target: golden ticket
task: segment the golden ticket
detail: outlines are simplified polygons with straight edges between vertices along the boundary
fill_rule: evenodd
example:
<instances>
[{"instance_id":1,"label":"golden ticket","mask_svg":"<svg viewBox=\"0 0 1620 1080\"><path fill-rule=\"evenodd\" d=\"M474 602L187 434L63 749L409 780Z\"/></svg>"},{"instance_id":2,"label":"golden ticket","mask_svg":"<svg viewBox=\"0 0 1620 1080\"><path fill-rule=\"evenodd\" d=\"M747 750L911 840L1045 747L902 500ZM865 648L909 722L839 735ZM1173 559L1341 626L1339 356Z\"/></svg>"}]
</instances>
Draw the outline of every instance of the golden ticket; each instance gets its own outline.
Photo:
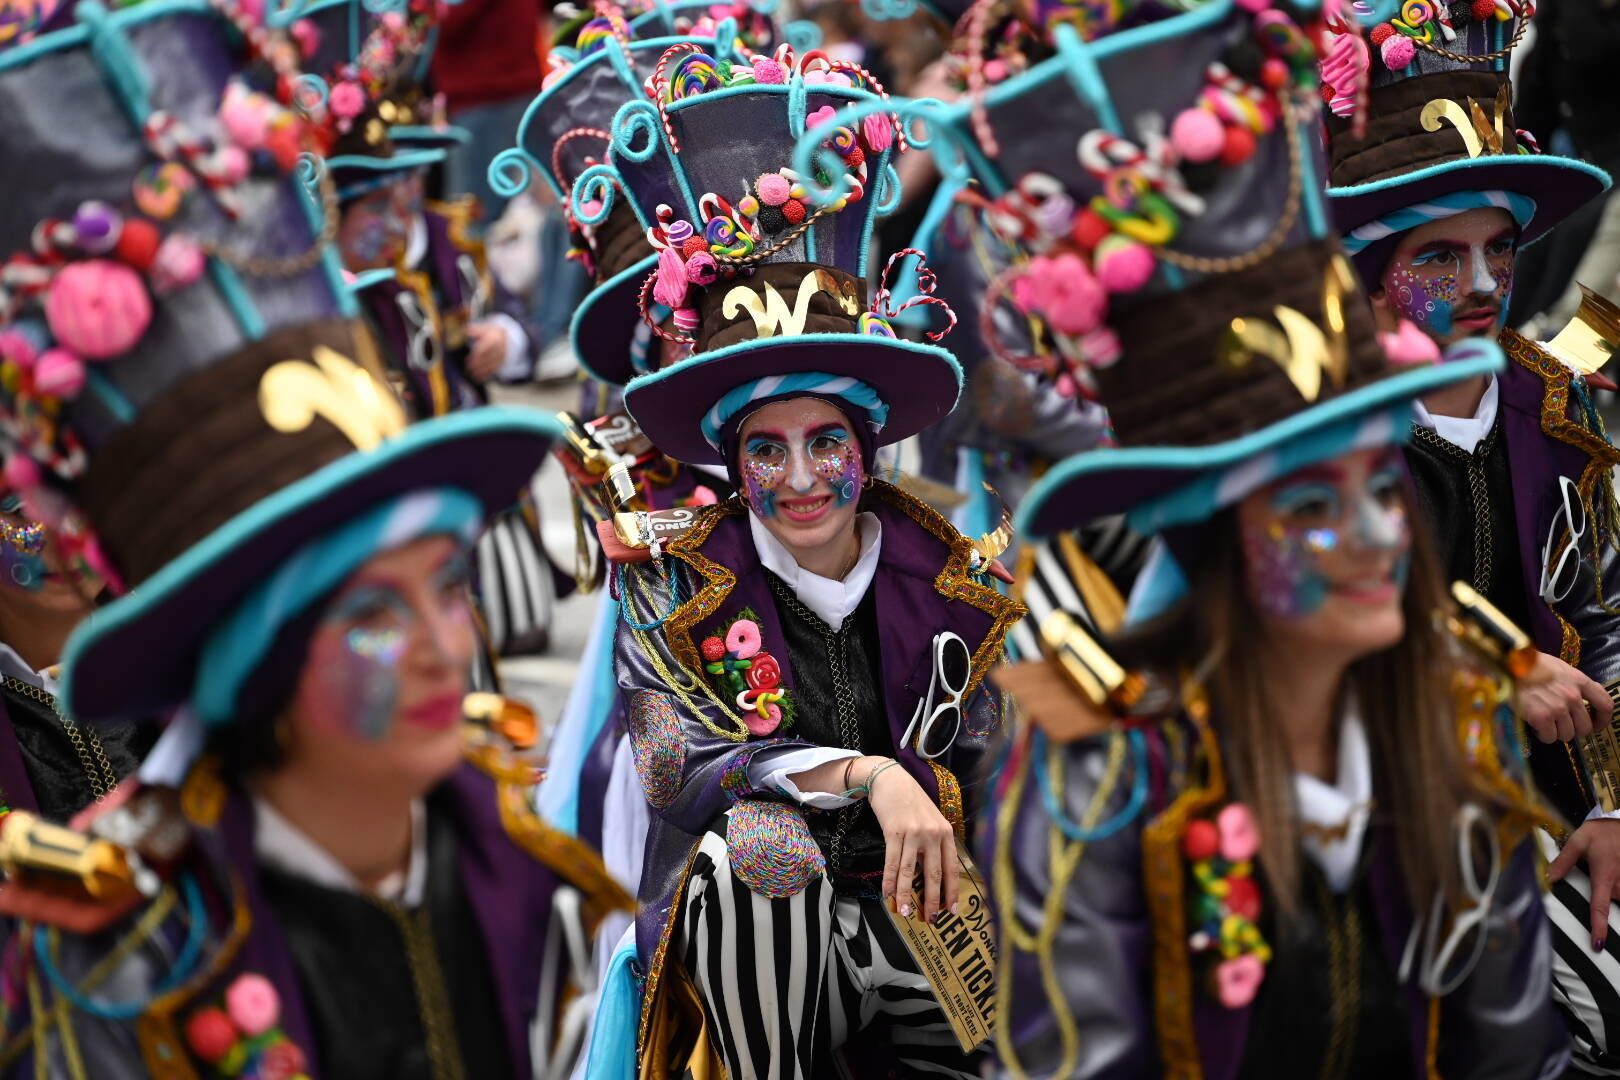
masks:
<instances>
[{"instance_id":1,"label":"golden ticket","mask_svg":"<svg viewBox=\"0 0 1620 1080\"><path fill-rule=\"evenodd\" d=\"M1579 742L1580 753L1592 787L1595 801L1606 814L1620 809L1620 729L1612 723L1594 730L1593 734Z\"/></svg>"},{"instance_id":2,"label":"golden ticket","mask_svg":"<svg viewBox=\"0 0 1620 1080\"><path fill-rule=\"evenodd\" d=\"M964 1054L975 1049L992 1036L995 1011L996 952L993 927L983 881L972 861L958 849L962 870L959 894L959 917L944 911L936 924L930 925L920 917L904 918L892 910L888 912L926 977L951 1024Z\"/></svg>"}]
</instances>

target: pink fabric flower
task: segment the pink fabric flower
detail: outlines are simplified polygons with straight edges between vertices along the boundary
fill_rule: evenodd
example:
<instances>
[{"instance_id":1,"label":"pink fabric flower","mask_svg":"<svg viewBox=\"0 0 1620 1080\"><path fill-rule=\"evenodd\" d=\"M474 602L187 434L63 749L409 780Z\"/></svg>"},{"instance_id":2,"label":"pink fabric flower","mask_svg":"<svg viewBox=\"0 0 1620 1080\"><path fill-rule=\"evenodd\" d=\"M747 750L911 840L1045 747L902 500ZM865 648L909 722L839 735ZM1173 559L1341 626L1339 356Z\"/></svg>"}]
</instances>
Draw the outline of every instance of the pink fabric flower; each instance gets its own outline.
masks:
<instances>
[{"instance_id":1,"label":"pink fabric flower","mask_svg":"<svg viewBox=\"0 0 1620 1080\"><path fill-rule=\"evenodd\" d=\"M1265 966L1259 958L1252 954L1245 954L1222 962L1215 969L1216 990L1218 999L1225 1008L1234 1009L1246 1007L1253 1001L1264 978Z\"/></svg>"},{"instance_id":2,"label":"pink fabric flower","mask_svg":"<svg viewBox=\"0 0 1620 1080\"><path fill-rule=\"evenodd\" d=\"M1223 808L1217 816L1216 823L1220 838L1220 855L1231 863L1252 859L1260 849L1260 837L1258 827L1250 810L1245 804L1234 802Z\"/></svg>"},{"instance_id":3,"label":"pink fabric flower","mask_svg":"<svg viewBox=\"0 0 1620 1080\"><path fill-rule=\"evenodd\" d=\"M1021 310L1044 317L1057 332L1069 335L1085 334L1100 325L1107 309L1107 293L1077 254L1066 253L1056 256L1040 256L1033 259L1025 272L1016 279L1013 288L1014 301Z\"/></svg>"}]
</instances>

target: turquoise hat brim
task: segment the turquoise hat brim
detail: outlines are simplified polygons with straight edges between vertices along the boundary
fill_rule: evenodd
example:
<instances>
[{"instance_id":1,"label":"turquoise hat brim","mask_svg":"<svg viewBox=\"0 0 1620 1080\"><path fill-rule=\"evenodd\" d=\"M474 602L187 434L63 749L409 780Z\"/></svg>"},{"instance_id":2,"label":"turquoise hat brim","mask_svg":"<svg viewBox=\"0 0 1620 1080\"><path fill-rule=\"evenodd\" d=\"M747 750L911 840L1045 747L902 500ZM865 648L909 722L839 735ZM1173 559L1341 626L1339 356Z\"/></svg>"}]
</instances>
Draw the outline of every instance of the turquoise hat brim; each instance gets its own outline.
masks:
<instances>
[{"instance_id":1,"label":"turquoise hat brim","mask_svg":"<svg viewBox=\"0 0 1620 1080\"><path fill-rule=\"evenodd\" d=\"M1519 155L1488 155L1448 162L1363 184L1327 189L1336 228L1341 235L1393 212L1454 192L1504 190L1535 200L1536 210L1521 232L1520 245L1532 243L1611 185L1611 177L1604 170L1580 160L1550 155L1523 154Z\"/></svg>"},{"instance_id":2,"label":"turquoise hat brim","mask_svg":"<svg viewBox=\"0 0 1620 1080\"><path fill-rule=\"evenodd\" d=\"M414 148L447 150L468 145L471 140L471 134L467 129L454 125L437 126L425 125L397 125L390 128L389 135L396 146Z\"/></svg>"},{"instance_id":3,"label":"turquoise hat brim","mask_svg":"<svg viewBox=\"0 0 1620 1080\"><path fill-rule=\"evenodd\" d=\"M388 157L376 157L365 155L342 155L327 159L326 165L338 190L339 199L345 201L355 198L414 171L445 162L447 155L443 148L426 148L394 153Z\"/></svg>"},{"instance_id":4,"label":"turquoise hat brim","mask_svg":"<svg viewBox=\"0 0 1620 1080\"><path fill-rule=\"evenodd\" d=\"M828 333L758 339L693 356L665 369L633 379L625 388L625 406L658 449L679 461L694 464L725 465L720 453L703 439L701 422L705 414L731 390L766 376L811 372L850 377L870 385L889 408L888 419L874 441L879 447L901 441L950 415L960 395L963 378L959 363L943 347L860 333Z\"/></svg>"},{"instance_id":5,"label":"turquoise hat brim","mask_svg":"<svg viewBox=\"0 0 1620 1080\"><path fill-rule=\"evenodd\" d=\"M1136 517L1152 516L1153 504L1175 499L1191 486L1318 431L1421 396L1439 388L1499 370L1503 364L1502 354L1493 348L1491 355L1452 362L1429 364L1389 376L1235 439L1206 446L1153 446L1098 449L1075 455L1052 467L1027 493L1016 515L1017 532L1037 539L1115 514L1129 513ZM1194 520L1163 520L1163 526L1190 523ZM1293 462L1295 469L1311 463L1308 459ZM1315 460L1323 460L1343 451L1330 451Z\"/></svg>"},{"instance_id":6,"label":"turquoise hat brim","mask_svg":"<svg viewBox=\"0 0 1620 1080\"><path fill-rule=\"evenodd\" d=\"M637 327L642 323L638 300L642 283L656 269L658 254L652 253L592 289L580 303L571 321L570 336L574 351L582 367L593 377L615 386L623 386L638 374L632 362L630 354Z\"/></svg>"},{"instance_id":7,"label":"turquoise hat brim","mask_svg":"<svg viewBox=\"0 0 1620 1080\"><path fill-rule=\"evenodd\" d=\"M233 517L123 597L93 612L72 634L65 649L60 696L69 714L88 722L152 716L188 701L194 684L196 659L207 634L243 599L250 587L307 543L373 507L412 491L444 487L460 488L479 499L489 517L511 506L536 472L562 429L554 416L534 410L489 406L418 422L370 451L350 453L280 490Z\"/></svg>"}]
</instances>

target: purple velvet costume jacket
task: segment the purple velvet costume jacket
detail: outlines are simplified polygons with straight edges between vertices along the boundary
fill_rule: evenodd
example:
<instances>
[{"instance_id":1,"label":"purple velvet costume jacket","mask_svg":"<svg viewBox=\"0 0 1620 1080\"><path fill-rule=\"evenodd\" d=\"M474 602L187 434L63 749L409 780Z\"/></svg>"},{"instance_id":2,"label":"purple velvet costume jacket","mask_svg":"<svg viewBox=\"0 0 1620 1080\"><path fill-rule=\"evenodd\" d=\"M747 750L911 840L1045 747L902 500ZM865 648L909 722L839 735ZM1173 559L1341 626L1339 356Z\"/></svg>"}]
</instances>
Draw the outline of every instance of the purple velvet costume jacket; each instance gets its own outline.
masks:
<instances>
[{"instance_id":1,"label":"purple velvet costume jacket","mask_svg":"<svg viewBox=\"0 0 1620 1080\"><path fill-rule=\"evenodd\" d=\"M702 510L697 524L665 550L662 569L656 562L627 567L619 584L627 618L642 624L667 614L659 629L638 632L625 620L619 626L614 653L617 680L629 707L628 727L642 785L655 814L649 837L639 898L638 949L648 977L643 1016L657 989L687 867L700 837L741 800L785 801L779 792L755 790L748 780L749 765L806 745L787 728L753 739L691 684L706 679L696 649L704 637L722 630L743 609L753 610L766 648L781 664L781 684L791 697L795 683L771 588L753 544L745 512L735 500ZM898 760L960 829L979 803L980 768L986 745L1000 722L999 700L982 678L1001 654L1004 635L1023 608L968 572L969 543L932 509L880 481L864 497L863 508L878 515L884 534L872 589L876 604L881 688ZM963 729L953 748L933 764L898 743L916 706L929 687L933 636L946 629L959 634L974 654ZM763 850L775 853L774 873L807 884L816 848L799 810L773 817L783 835L761 837ZM684 695L673 692L659 666L688 685Z\"/></svg>"},{"instance_id":2,"label":"purple velvet costume jacket","mask_svg":"<svg viewBox=\"0 0 1620 1080\"><path fill-rule=\"evenodd\" d=\"M451 816L457 841L456 863L463 890L486 949L485 960L500 1007L500 1022L516 1077L531 1076L530 1025L540 1000L542 964L552 920L554 898L562 885L578 888L590 905L627 906L629 897L607 876L594 852L542 825L524 810L530 805L528 785L494 777L466 762L439 788L435 802ZM323 1076L313 1040L313 1030L291 950L266 899L255 856L253 807L247 795L233 787L216 827L198 830L187 864L203 884L213 935L202 960L206 966L233 920L247 919L246 936L211 979L188 992L168 1015L169 1024L144 1019L121 1023L74 1012L71 1020L90 1076L106 1080L149 1076L142 1053L185 1055L184 1023L194 1009L214 1003L237 975L252 971L274 984L281 1000L281 1029L308 1057L307 1077L318 1080ZM150 944L135 951L116 981L121 995L138 1001L150 995L130 988L151 986L167 974L162 953L184 937L172 916L158 931L172 945L161 951ZM106 933L89 938L63 934L58 963L65 976L78 980L112 949L139 916L139 911ZM232 897L226 883L234 877L241 889ZM13 1017L13 1034L28 1019Z\"/></svg>"},{"instance_id":3,"label":"purple velvet costume jacket","mask_svg":"<svg viewBox=\"0 0 1620 1080\"><path fill-rule=\"evenodd\" d=\"M1035 774L1049 765L1025 743L1013 754L979 840L980 861L993 881L1009 862L1012 900L996 891L992 900L1005 950L1008 918L1014 914L1027 934L1040 932L1055 909L1058 923L1047 947L1047 973L1033 952L1014 949L1001 977L1010 980L1002 1006L1005 1038L995 1049L1015 1052L1023 1071L1032 1078L1147 1078L1231 1080L1240 1074L1257 1015L1256 1004L1227 1009L1192 968L1189 946L1154 899L1179 910L1195 885L1182 853L1182 802L1203 772L1201 766L1173 767L1164 728L1179 727L1177 746L1198 746L1198 734L1187 723L1174 721L1146 730L1146 802L1131 816L1129 807L1138 761L1130 752L1096 820L1099 827L1126 812L1125 827L1088 843L1054 910L1051 835L1055 829ZM1478 961L1457 989L1431 1000L1409 980L1394 989L1407 1023L1411 1080L1558 1077L1569 1060L1567 1034L1551 1003L1551 933L1541 905L1535 855L1522 837L1504 856L1501 877L1482 925L1490 928ZM1362 841L1373 925L1364 932L1382 950L1389 972L1398 972L1414 925L1389 822L1373 818ZM1106 771L1111 737L1105 736L1049 748L1062 777L1057 798L1070 822L1086 822ZM1069 1055L1045 984L1052 977L1078 1037Z\"/></svg>"}]
</instances>

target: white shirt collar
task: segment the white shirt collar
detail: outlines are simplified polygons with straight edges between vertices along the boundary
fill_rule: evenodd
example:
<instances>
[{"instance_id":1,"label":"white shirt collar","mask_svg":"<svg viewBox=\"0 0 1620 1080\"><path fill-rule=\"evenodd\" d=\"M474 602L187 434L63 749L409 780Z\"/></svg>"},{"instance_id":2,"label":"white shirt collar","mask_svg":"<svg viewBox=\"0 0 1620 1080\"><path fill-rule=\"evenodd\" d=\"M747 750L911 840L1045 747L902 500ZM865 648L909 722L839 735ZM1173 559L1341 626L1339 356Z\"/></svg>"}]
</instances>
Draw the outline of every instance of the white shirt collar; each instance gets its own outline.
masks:
<instances>
[{"instance_id":1,"label":"white shirt collar","mask_svg":"<svg viewBox=\"0 0 1620 1080\"><path fill-rule=\"evenodd\" d=\"M30 667L12 647L4 643L0 643L0 675L11 677L55 695L57 686L57 665L52 665L40 672Z\"/></svg>"},{"instance_id":2,"label":"white shirt collar","mask_svg":"<svg viewBox=\"0 0 1620 1080\"><path fill-rule=\"evenodd\" d=\"M1421 400L1414 401L1414 418L1418 424L1434 432L1466 453L1472 453L1491 430L1497 416L1499 395L1497 378L1491 376L1473 417L1436 416L1430 413Z\"/></svg>"},{"instance_id":3,"label":"white shirt collar","mask_svg":"<svg viewBox=\"0 0 1620 1080\"><path fill-rule=\"evenodd\" d=\"M1356 707L1352 702L1343 718L1339 738L1336 782L1331 785L1309 774L1294 773L1294 785L1297 808L1301 823L1333 830L1347 826L1341 839L1329 841L1307 834L1301 839L1305 850L1319 866L1332 889L1342 894L1352 883L1372 805L1372 779L1370 750L1365 730Z\"/></svg>"},{"instance_id":4,"label":"white shirt collar","mask_svg":"<svg viewBox=\"0 0 1620 1080\"><path fill-rule=\"evenodd\" d=\"M355 893L364 891L358 879L328 852L260 796L255 793L252 798L256 816L254 839L256 856L267 866L327 889ZM372 893L380 898L413 908L421 904L425 891L428 866L425 805L420 798L411 803L411 848L408 866L404 872L392 874L379 883Z\"/></svg>"},{"instance_id":5,"label":"white shirt collar","mask_svg":"<svg viewBox=\"0 0 1620 1080\"><path fill-rule=\"evenodd\" d=\"M420 213L413 216L410 225L405 256L405 265L407 269L416 269L427 255L429 243L429 237L425 215Z\"/></svg>"},{"instance_id":6,"label":"white shirt collar","mask_svg":"<svg viewBox=\"0 0 1620 1080\"><path fill-rule=\"evenodd\" d=\"M844 621L859 605L873 580L878 563L882 532L881 523L873 513L857 514L856 521L862 550L851 572L841 581L820 576L800 567L789 552L765 527L751 511L747 516L757 553L763 566L776 575L793 591L798 600L835 632L841 629Z\"/></svg>"}]
</instances>

